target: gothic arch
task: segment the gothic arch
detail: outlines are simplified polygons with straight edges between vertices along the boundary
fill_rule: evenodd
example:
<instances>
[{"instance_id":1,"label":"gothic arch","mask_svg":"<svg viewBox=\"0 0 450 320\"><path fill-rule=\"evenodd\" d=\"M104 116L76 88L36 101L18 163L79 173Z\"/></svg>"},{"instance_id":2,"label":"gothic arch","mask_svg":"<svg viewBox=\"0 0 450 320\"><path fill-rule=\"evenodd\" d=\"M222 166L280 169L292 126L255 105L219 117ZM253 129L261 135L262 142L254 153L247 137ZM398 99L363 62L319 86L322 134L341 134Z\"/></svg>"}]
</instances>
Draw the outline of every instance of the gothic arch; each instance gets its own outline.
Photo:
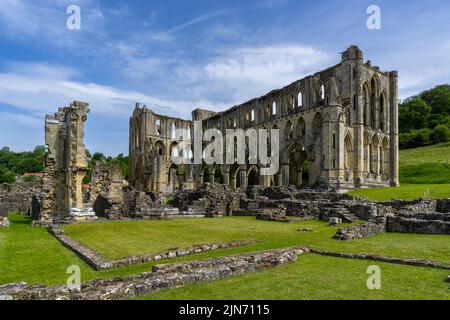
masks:
<instances>
[{"instance_id":1,"label":"gothic arch","mask_svg":"<svg viewBox=\"0 0 450 320\"><path fill-rule=\"evenodd\" d=\"M380 129L383 131L387 130L388 126L388 116L389 112L388 107L388 103L387 95L385 90L383 90L380 95L379 102L379 117Z\"/></svg>"},{"instance_id":2,"label":"gothic arch","mask_svg":"<svg viewBox=\"0 0 450 320\"><path fill-rule=\"evenodd\" d=\"M380 153L381 155L380 160L381 174L388 176L390 175L390 151L389 138L385 137L382 142Z\"/></svg>"},{"instance_id":3,"label":"gothic arch","mask_svg":"<svg viewBox=\"0 0 450 320\"><path fill-rule=\"evenodd\" d=\"M297 122L296 129L296 136L300 138L304 138L306 135L306 125L305 120L301 117L300 117Z\"/></svg>"},{"instance_id":4,"label":"gothic arch","mask_svg":"<svg viewBox=\"0 0 450 320\"><path fill-rule=\"evenodd\" d=\"M344 140L344 168L347 170L353 170L354 166L354 162L353 145L353 141L350 133L347 133Z\"/></svg>"},{"instance_id":5,"label":"gothic arch","mask_svg":"<svg viewBox=\"0 0 450 320\"><path fill-rule=\"evenodd\" d=\"M250 165L247 171L247 185L250 186L259 185L259 170L257 166L253 165L251 167Z\"/></svg>"},{"instance_id":6,"label":"gothic arch","mask_svg":"<svg viewBox=\"0 0 450 320\"><path fill-rule=\"evenodd\" d=\"M284 134L284 138L289 141L294 139L294 127L291 121L289 120L288 120L285 125Z\"/></svg>"},{"instance_id":7,"label":"gothic arch","mask_svg":"<svg viewBox=\"0 0 450 320\"><path fill-rule=\"evenodd\" d=\"M323 120L322 116L318 111L315 116L313 122L313 133L316 138L320 135L321 135L323 127Z\"/></svg>"}]
</instances>

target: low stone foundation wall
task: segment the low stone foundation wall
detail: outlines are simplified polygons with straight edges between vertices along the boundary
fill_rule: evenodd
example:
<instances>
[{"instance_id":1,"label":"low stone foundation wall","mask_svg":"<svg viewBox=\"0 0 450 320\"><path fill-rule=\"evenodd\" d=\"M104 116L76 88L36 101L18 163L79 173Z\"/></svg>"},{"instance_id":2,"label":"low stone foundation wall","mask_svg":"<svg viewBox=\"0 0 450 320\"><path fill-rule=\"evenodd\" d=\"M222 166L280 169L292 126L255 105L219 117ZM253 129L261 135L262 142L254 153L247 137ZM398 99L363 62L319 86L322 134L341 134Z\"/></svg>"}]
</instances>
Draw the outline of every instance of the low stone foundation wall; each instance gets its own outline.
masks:
<instances>
[{"instance_id":1,"label":"low stone foundation wall","mask_svg":"<svg viewBox=\"0 0 450 320\"><path fill-rule=\"evenodd\" d=\"M116 260L110 260L99 253L78 243L78 242L63 234L62 230L56 226L52 226L48 231L65 246L76 254L96 270L103 270L113 268L126 266L160 260L191 255L207 251L230 248L248 245L256 243L256 240L239 240L226 243L200 244L186 248L176 248L170 249L164 252L142 255L144 256L131 256Z\"/></svg>"},{"instance_id":2,"label":"low stone foundation wall","mask_svg":"<svg viewBox=\"0 0 450 320\"><path fill-rule=\"evenodd\" d=\"M334 237L335 239L344 240L344 241L364 238L373 236L381 233L386 232L386 219L378 219L374 221L367 222L363 224L342 228L337 231Z\"/></svg>"},{"instance_id":3,"label":"low stone foundation wall","mask_svg":"<svg viewBox=\"0 0 450 320\"><path fill-rule=\"evenodd\" d=\"M315 217L294 217L290 216L273 214L260 213L256 215L256 219L259 220L288 223L299 222L315 219L317 218Z\"/></svg>"},{"instance_id":4,"label":"low stone foundation wall","mask_svg":"<svg viewBox=\"0 0 450 320\"><path fill-rule=\"evenodd\" d=\"M402 258L390 257L381 255L364 253L348 253L336 252L313 248L309 248L311 253L320 254L320 255L354 259L373 260L382 262L413 266L430 267L434 268L450 270L450 264L448 263L430 260L426 259L410 258Z\"/></svg>"},{"instance_id":5,"label":"low stone foundation wall","mask_svg":"<svg viewBox=\"0 0 450 320\"><path fill-rule=\"evenodd\" d=\"M240 275L283 264L297 260L297 256L309 251L307 247L296 247L294 248L271 250L231 256L166 265L154 266L152 272L143 273L139 275L104 279L96 279L82 283L80 291L74 290L69 290L67 286L49 287L28 285L24 283L13 284L0 287L0 296L4 299L27 300L100 300L125 299L130 297L148 294L169 288L182 286L193 283L215 280Z\"/></svg>"},{"instance_id":6,"label":"low stone foundation wall","mask_svg":"<svg viewBox=\"0 0 450 320\"><path fill-rule=\"evenodd\" d=\"M450 221L446 220L441 220L421 219L413 218L402 216L397 216L393 217L388 218L387 228L388 232L412 233L427 234L450 234ZM422 216L417 216L420 218L426 218L423 214Z\"/></svg>"}]
</instances>

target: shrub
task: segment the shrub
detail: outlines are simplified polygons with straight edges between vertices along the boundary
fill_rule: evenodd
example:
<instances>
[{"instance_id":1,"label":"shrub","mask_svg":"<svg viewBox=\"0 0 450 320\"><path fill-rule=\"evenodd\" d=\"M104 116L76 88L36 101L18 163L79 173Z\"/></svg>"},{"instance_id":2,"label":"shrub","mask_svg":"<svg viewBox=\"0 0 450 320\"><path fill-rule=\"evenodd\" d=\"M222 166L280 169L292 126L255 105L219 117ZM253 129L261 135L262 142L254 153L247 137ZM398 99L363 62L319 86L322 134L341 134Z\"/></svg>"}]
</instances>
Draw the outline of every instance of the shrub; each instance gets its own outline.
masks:
<instances>
[{"instance_id":1,"label":"shrub","mask_svg":"<svg viewBox=\"0 0 450 320\"><path fill-rule=\"evenodd\" d=\"M443 125L437 125L433 130L430 136L432 142L435 143L446 142L450 140L450 130L447 126Z\"/></svg>"}]
</instances>

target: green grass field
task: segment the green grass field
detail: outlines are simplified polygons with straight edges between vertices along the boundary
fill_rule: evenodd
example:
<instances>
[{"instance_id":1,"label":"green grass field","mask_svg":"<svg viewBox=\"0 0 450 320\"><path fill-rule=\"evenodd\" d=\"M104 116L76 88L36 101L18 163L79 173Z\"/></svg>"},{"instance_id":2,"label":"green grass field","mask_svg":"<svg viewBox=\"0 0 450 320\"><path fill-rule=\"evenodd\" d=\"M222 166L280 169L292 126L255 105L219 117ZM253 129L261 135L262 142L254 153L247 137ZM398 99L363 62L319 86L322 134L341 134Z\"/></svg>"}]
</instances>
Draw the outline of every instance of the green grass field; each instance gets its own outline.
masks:
<instances>
[{"instance_id":1,"label":"green grass field","mask_svg":"<svg viewBox=\"0 0 450 320\"><path fill-rule=\"evenodd\" d=\"M361 189L349 192L351 196L366 197L375 201L388 201L393 199L412 200L423 198L437 199L450 198L450 184L434 184L430 185L426 184L401 184L401 186L394 188L377 188Z\"/></svg>"},{"instance_id":2,"label":"green grass field","mask_svg":"<svg viewBox=\"0 0 450 320\"><path fill-rule=\"evenodd\" d=\"M450 143L443 143L430 146L412 149L400 150L400 182L403 184L439 184L450 183Z\"/></svg>"},{"instance_id":3,"label":"green grass field","mask_svg":"<svg viewBox=\"0 0 450 320\"><path fill-rule=\"evenodd\" d=\"M196 255L157 262L166 263L207 258L259 250L297 245L306 245L335 251L376 253L400 257L418 257L450 262L449 236L442 236L388 233L369 238L346 242L331 239L337 228L320 221L311 221L288 224L255 220L251 217L229 217L213 219L184 219L164 221L138 221L89 223L66 226L67 234L113 258L134 254L154 252L173 247L181 247L203 242L217 242L241 239L258 239L259 243L243 247L208 252ZM210 283L198 284L179 289L169 290L144 298L159 299L358 299L414 299L425 298L448 299L449 287L442 281L449 271L384 264L375 262L326 257L311 254L301 255L298 262L257 273ZM22 281L37 284L62 284L67 280L66 268L72 264L80 267L83 282L93 278L119 276L135 274L151 270L153 263L149 263L99 272L93 270L74 254L65 248L43 228L31 228L29 217L17 214L10 214L11 228L0 230L0 284ZM381 265L384 279L382 291L368 291L364 284L367 277L365 270L371 264ZM314 231L310 233L297 232L298 227L311 227Z\"/></svg>"},{"instance_id":4,"label":"green grass field","mask_svg":"<svg viewBox=\"0 0 450 320\"><path fill-rule=\"evenodd\" d=\"M274 268L255 273L212 282L200 283L186 286L181 288L171 289L143 297L138 299L152 299L165 300L176 299L181 300L196 299L200 300L205 299L223 300L234 299L238 300L265 299L293 300L346 299L433 299L446 300L450 299L450 284L444 282L449 271L389 264L370 261L353 260L308 254L300 256L298 261ZM380 266L381 273L381 290L369 290L366 285L367 277L367 268L372 265Z\"/></svg>"}]
</instances>

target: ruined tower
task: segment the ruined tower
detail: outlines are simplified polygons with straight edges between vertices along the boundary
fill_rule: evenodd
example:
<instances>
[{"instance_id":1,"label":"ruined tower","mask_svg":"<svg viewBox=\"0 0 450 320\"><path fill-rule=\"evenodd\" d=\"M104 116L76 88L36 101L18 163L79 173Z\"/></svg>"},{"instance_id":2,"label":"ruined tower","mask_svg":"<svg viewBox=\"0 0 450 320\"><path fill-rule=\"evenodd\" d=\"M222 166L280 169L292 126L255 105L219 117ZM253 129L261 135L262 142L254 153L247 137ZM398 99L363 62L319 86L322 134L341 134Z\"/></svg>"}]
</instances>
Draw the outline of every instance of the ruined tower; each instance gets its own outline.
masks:
<instances>
[{"instance_id":1,"label":"ruined tower","mask_svg":"<svg viewBox=\"0 0 450 320\"><path fill-rule=\"evenodd\" d=\"M38 219L37 224L47 224L52 223L54 217L68 215L71 210L84 210L82 183L88 171L88 166L84 141L84 124L87 119L87 115L89 112L88 104L82 102L74 101L70 106L61 108L53 115L47 115L45 121L45 143L47 147L47 151L45 162L44 175L42 181L43 196L42 203L42 209Z\"/></svg>"}]
</instances>

